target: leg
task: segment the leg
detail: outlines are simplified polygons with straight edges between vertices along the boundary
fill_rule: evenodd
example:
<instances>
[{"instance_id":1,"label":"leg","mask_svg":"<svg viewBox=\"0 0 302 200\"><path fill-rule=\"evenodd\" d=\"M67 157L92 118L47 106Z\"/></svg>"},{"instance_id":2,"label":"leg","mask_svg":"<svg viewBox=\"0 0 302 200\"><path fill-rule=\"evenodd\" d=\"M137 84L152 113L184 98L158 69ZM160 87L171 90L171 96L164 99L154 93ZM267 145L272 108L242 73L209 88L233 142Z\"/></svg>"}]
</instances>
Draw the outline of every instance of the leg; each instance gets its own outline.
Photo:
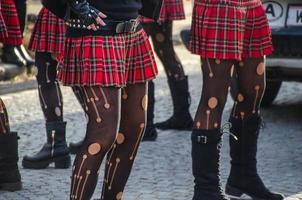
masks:
<instances>
[{"instance_id":1,"label":"leg","mask_svg":"<svg viewBox=\"0 0 302 200\"><path fill-rule=\"evenodd\" d=\"M265 199L276 200L283 199L282 195L272 193L266 188L258 174L256 163L257 141L261 124L261 121L259 109L261 101L265 88L265 66L263 58L255 59L257 58L252 58L248 59L245 59L236 66L236 70L238 74L239 88L239 92L233 107L233 111L229 121L233 124L231 130L239 140L235 142L234 138L230 138L230 154L232 159L231 164L231 170L226 189L226 193L230 195L239 197L244 193L255 199Z\"/></svg>"},{"instance_id":2,"label":"leg","mask_svg":"<svg viewBox=\"0 0 302 200\"><path fill-rule=\"evenodd\" d=\"M134 85L128 85L125 89L128 98L122 98L121 119L119 133L116 141L113 147L108 154L107 158L106 167L106 171L104 179L102 199L104 200L111 199L116 199L120 200L122 197L123 191L131 171L132 166L138 149L139 145L144 133L146 120L147 102L147 88L146 84L138 84Z\"/></svg>"},{"instance_id":3,"label":"leg","mask_svg":"<svg viewBox=\"0 0 302 200\"><path fill-rule=\"evenodd\" d=\"M16 132L10 132L8 117L6 109L4 103L0 97L0 121L1 125L0 130L0 190L13 191L20 190L22 187L21 178L20 173L18 167L18 137Z\"/></svg>"},{"instance_id":4,"label":"leg","mask_svg":"<svg viewBox=\"0 0 302 200\"><path fill-rule=\"evenodd\" d=\"M38 72L36 77L38 85L40 103L46 122L63 122L63 103L61 91L57 79L57 65L58 65L57 61L53 59L50 53L36 52L36 64Z\"/></svg>"},{"instance_id":5,"label":"leg","mask_svg":"<svg viewBox=\"0 0 302 200\"><path fill-rule=\"evenodd\" d=\"M36 64L38 71L37 77L39 95L41 107L45 117L46 125L46 130L47 142L40 151L36 154L32 156L25 156L23 160L23 166L26 168L30 168L39 169L48 167L48 165L54 161L57 168L66 168L70 166L70 159L69 150L67 146L66 139L66 122L63 122L63 103L61 91L57 79L57 62L52 58L50 53L46 53L36 52Z\"/></svg>"},{"instance_id":6,"label":"leg","mask_svg":"<svg viewBox=\"0 0 302 200\"><path fill-rule=\"evenodd\" d=\"M233 61L208 59L202 59L203 84L202 95L195 118L194 126L191 138L192 140L192 159L193 173L195 180L194 195L193 200L198 200L202 199L207 200L223 200L224 198L221 192L219 176L219 164L221 136L222 134L220 130L221 118L226 101L231 78L231 74L233 63Z\"/></svg>"},{"instance_id":7,"label":"leg","mask_svg":"<svg viewBox=\"0 0 302 200\"><path fill-rule=\"evenodd\" d=\"M120 116L120 90L115 88L103 88L99 86L95 86L91 87L83 87L82 89L84 93L81 96L85 101L88 108L86 115L88 121L85 140L80 150L75 159L73 169L71 189L70 199L86 200L91 198L95 189L99 172L99 168L104 156L112 146L116 138Z\"/></svg>"},{"instance_id":8,"label":"leg","mask_svg":"<svg viewBox=\"0 0 302 200\"><path fill-rule=\"evenodd\" d=\"M166 121L156 124L156 128L157 127L164 130L169 129L173 129L184 130L192 128L193 121L191 116L189 112L190 100L190 96L188 86L188 82L187 78L184 73L183 67L178 57L175 52L173 45L172 34L172 21L167 21L160 25L158 24L152 24L152 28L147 29L151 36L154 45L154 49L163 64L168 78L168 82L170 89L172 97L173 105L174 109L173 116Z\"/></svg>"}]
</instances>

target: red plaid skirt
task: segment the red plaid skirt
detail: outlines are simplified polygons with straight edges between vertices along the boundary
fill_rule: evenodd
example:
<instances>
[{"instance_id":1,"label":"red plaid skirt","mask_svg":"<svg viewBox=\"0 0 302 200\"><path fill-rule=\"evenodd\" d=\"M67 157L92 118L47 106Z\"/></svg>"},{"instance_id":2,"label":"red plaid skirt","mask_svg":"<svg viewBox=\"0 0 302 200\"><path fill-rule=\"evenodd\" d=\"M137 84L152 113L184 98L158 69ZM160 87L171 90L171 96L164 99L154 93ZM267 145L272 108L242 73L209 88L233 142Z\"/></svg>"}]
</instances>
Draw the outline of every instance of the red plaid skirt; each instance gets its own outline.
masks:
<instances>
[{"instance_id":1,"label":"red plaid skirt","mask_svg":"<svg viewBox=\"0 0 302 200\"><path fill-rule=\"evenodd\" d=\"M59 78L64 85L94 86L98 85L106 87L112 86L119 87L123 87L129 84L141 83L155 78L158 72L151 46L149 42L147 34L142 30L139 31L131 34L124 34L113 36L90 36L70 38L66 37L64 57L62 66L59 69Z\"/></svg>"},{"instance_id":2,"label":"red plaid skirt","mask_svg":"<svg viewBox=\"0 0 302 200\"><path fill-rule=\"evenodd\" d=\"M8 37L4 38L2 42L8 45L21 45L23 41L20 28L19 21L16 9L14 0L1 0L1 9L4 21L7 29L8 35Z\"/></svg>"},{"instance_id":3,"label":"red plaid skirt","mask_svg":"<svg viewBox=\"0 0 302 200\"><path fill-rule=\"evenodd\" d=\"M0 41L2 41L6 38L8 37L7 31L4 19L3 18L1 8L1 1L0 3Z\"/></svg>"},{"instance_id":4,"label":"red plaid skirt","mask_svg":"<svg viewBox=\"0 0 302 200\"><path fill-rule=\"evenodd\" d=\"M191 48L192 53L200 55L202 57L224 59L231 59L240 60L244 58L261 57L272 53L273 49L270 30L264 9L260 0L195 0L191 33L190 50Z\"/></svg>"},{"instance_id":5,"label":"red plaid skirt","mask_svg":"<svg viewBox=\"0 0 302 200\"><path fill-rule=\"evenodd\" d=\"M183 0L163 0L163 6L161 10L159 21L160 22L171 21L176 20L180 20L185 19L185 15L183 3ZM145 23L150 23L155 22L151 19L147 18L142 18L142 22Z\"/></svg>"},{"instance_id":6,"label":"red plaid skirt","mask_svg":"<svg viewBox=\"0 0 302 200\"><path fill-rule=\"evenodd\" d=\"M29 49L33 51L44 52L54 53L58 54L63 52L64 50L64 46L66 27L64 21L58 18L53 14L45 8L42 8L38 16L31 38L29 45Z\"/></svg>"}]
</instances>

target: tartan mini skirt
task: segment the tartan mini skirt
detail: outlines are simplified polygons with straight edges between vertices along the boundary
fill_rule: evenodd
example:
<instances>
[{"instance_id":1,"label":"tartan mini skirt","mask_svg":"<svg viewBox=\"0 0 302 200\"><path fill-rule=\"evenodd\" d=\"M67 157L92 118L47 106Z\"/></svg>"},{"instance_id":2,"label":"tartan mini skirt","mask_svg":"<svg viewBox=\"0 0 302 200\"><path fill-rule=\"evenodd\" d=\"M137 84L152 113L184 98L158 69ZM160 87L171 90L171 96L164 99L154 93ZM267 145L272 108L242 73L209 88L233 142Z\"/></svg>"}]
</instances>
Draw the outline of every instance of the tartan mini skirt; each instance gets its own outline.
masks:
<instances>
[{"instance_id":1,"label":"tartan mini skirt","mask_svg":"<svg viewBox=\"0 0 302 200\"><path fill-rule=\"evenodd\" d=\"M4 38L8 37L7 31L4 19L3 18L1 8L1 1L0 4L0 41L3 41L4 39Z\"/></svg>"},{"instance_id":2,"label":"tartan mini skirt","mask_svg":"<svg viewBox=\"0 0 302 200\"><path fill-rule=\"evenodd\" d=\"M42 8L39 13L30 41L29 45L29 49L33 51L44 52L59 54L63 52L64 51L64 47L66 27L64 21L58 18L47 9L46 8Z\"/></svg>"},{"instance_id":3,"label":"tartan mini skirt","mask_svg":"<svg viewBox=\"0 0 302 200\"><path fill-rule=\"evenodd\" d=\"M18 46L22 44L23 40L23 38L21 34L20 26L18 16L16 9L14 0L1 0L1 13L3 17L4 22L7 32L7 37L1 38L3 37L0 37L1 41L2 42L8 45L14 45Z\"/></svg>"},{"instance_id":4,"label":"tartan mini skirt","mask_svg":"<svg viewBox=\"0 0 302 200\"><path fill-rule=\"evenodd\" d=\"M195 0L192 22L190 46L191 52L205 58L229 59L240 60L244 58L262 57L262 56L271 54L273 51L271 33L263 6L260 0Z\"/></svg>"},{"instance_id":5,"label":"tartan mini skirt","mask_svg":"<svg viewBox=\"0 0 302 200\"><path fill-rule=\"evenodd\" d=\"M93 36L71 37L66 37L65 46L64 57L58 73L59 80L65 85L74 86L83 86L124 87L128 84L142 83L155 78L158 72L153 53L147 34L142 29L135 33L120 34L113 36Z\"/></svg>"},{"instance_id":6,"label":"tartan mini skirt","mask_svg":"<svg viewBox=\"0 0 302 200\"><path fill-rule=\"evenodd\" d=\"M183 0L163 0L163 5L160 14L159 22L172 21L177 20L181 20L185 19L185 14L184 9ZM154 22L153 20L148 18L142 17L142 22L145 23L150 23Z\"/></svg>"}]
</instances>

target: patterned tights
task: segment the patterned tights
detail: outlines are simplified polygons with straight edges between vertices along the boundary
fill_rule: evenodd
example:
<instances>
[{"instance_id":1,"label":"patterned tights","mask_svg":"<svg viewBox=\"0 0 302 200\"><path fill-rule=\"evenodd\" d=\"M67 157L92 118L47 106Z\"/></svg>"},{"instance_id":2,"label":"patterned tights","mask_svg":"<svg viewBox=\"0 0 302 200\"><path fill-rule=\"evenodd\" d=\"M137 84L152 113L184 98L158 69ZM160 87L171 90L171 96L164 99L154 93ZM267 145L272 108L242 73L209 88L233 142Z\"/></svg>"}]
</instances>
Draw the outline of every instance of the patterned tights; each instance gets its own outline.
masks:
<instances>
[{"instance_id":1,"label":"patterned tights","mask_svg":"<svg viewBox=\"0 0 302 200\"><path fill-rule=\"evenodd\" d=\"M229 60L202 59L203 83L202 95L195 118L194 128L199 129L213 129L220 128L222 115L227 98L228 93L233 72L236 69L239 86L239 92L233 106L232 113L233 117L242 119L250 117L255 115L259 115L259 110L260 104L265 88L265 69L264 58L254 59L245 59L240 62L236 62Z\"/></svg>"},{"instance_id":2,"label":"patterned tights","mask_svg":"<svg viewBox=\"0 0 302 200\"><path fill-rule=\"evenodd\" d=\"M122 198L123 191L130 173L139 145L144 133L147 107L147 88L146 84L136 84L134 85L129 85L125 88L121 89L106 87L95 86L89 87L77 87L73 88L76 94L80 96L84 101L83 106L85 109L87 121L87 127L85 140L80 151L77 155L74 163L73 170L70 199L87 200L91 198L96 186L101 163L107 153L106 168L101 199L107 200L120 199Z\"/></svg>"},{"instance_id":3,"label":"patterned tights","mask_svg":"<svg viewBox=\"0 0 302 200\"><path fill-rule=\"evenodd\" d=\"M144 29L149 36L151 36L151 37L155 52L163 64L167 76L177 80L181 80L185 78L185 76L182 64L181 64L180 60L176 54L173 46L172 33L173 25L172 21L166 21L161 24L153 23L147 23L143 24Z\"/></svg>"},{"instance_id":4,"label":"patterned tights","mask_svg":"<svg viewBox=\"0 0 302 200\"><path fill-rule=\"evenodd\" d=\"M48 122L63 121L63 103L61 91L59 84L57 80L57 65L58 65L57 61L52 58L51 53L36 52L36 64L38 71L36 77L38 84L39 95L40 103L45 118L47 123Z\"/></svg>"}]
</instances>

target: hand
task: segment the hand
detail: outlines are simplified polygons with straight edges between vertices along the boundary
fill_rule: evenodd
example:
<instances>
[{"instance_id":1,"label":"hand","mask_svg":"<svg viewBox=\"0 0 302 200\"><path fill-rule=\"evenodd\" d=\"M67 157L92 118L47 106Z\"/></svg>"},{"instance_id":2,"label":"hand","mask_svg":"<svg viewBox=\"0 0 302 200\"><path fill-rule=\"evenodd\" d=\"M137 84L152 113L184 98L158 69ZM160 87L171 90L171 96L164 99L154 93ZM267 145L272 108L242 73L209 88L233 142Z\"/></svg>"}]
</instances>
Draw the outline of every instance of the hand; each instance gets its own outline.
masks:
<instances>
[{"instance_id":1,"label":"hand","mask_svg":"<svg viewBox=\"0 0 302 200\"><path fill-rule=\"evenodd\" d=\"M97 30L96 26L99 25L104 26L106 25L103 20L103 18L106 18L106 15L98 10L92 6L90 6L88 2L85 0L69 0L69 2L68 2L71 9L83 22L88 28L89 29Z\"/></svg>"}]
</instances>

